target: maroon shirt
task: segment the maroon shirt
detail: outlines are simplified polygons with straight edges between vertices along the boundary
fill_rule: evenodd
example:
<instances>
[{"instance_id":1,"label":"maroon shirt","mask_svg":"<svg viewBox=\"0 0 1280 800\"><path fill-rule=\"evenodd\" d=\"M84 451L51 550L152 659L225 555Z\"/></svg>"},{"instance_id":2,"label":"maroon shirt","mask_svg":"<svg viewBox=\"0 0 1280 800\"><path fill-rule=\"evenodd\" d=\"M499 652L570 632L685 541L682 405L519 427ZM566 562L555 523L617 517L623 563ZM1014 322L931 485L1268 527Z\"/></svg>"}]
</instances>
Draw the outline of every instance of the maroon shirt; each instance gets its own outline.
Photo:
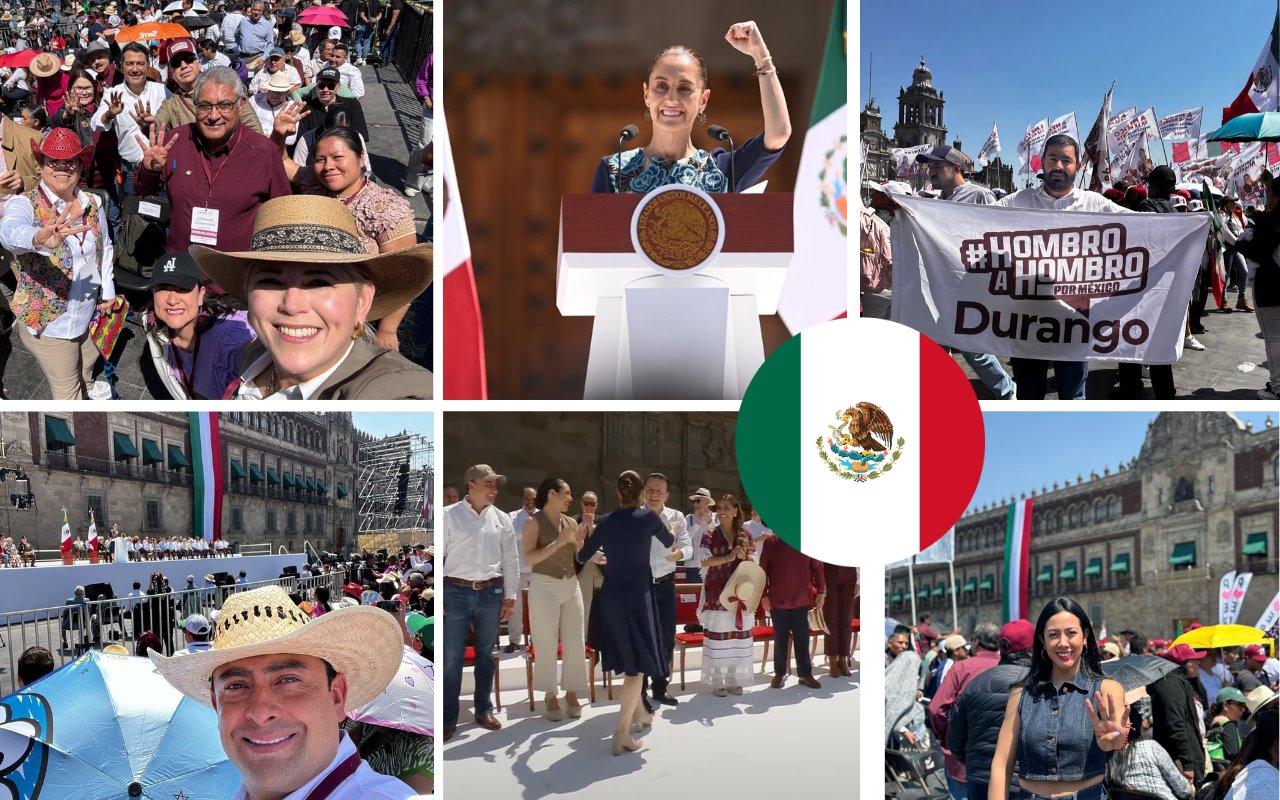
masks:
<instances>
[{"instance_id":1,"label":"maroon shirt","mask_svg":"<svg viewBox=\"0 0 1280 800\"><path fill-rule=\"evenodd\" d=\"M291 194L291 187L284 170L279 149L270 139L241 124L233 134L229 147L211 155L203 149L196 123L175 128L178 138L160 174L140 166L135 175L135 193L145 196L167 188L171 205L171 217L168 240L168 251L186 251L190 245L192 208L206 206L220 211L217 251L248 251L257 208L267 200Z\"/></svg>"},{"instance_id":2,"label":"maroon shirt","mask_svg":"<svg viewBox=\"0 0 1280 800\"><path fill-rule=\"evenodd\" d=\"M761 555L760 564L767 578L764 596L769 599L772 606L781 609L813 608L813 598L811 587L815 587L819 593L826 593L826 584L822 562L811 558L794 549L780 539L775 538L765 545Z\"/></svg>"},{"instance_id":3,"label":"maroon shirt","mask_svg":"<svg viewBox=\"0 0 1280 800\"><path fill-rule=\"evenodd\" d=\"M948 775L962 782L967 780L964 762L956 758L949 748L948 736L951 713L964 689L973 678L999 664L999 653L980 651L951 666L928 707L928 718L931 726L938 735L940 745L944 753L945 769Z\"/></svg>"}]
</instances>

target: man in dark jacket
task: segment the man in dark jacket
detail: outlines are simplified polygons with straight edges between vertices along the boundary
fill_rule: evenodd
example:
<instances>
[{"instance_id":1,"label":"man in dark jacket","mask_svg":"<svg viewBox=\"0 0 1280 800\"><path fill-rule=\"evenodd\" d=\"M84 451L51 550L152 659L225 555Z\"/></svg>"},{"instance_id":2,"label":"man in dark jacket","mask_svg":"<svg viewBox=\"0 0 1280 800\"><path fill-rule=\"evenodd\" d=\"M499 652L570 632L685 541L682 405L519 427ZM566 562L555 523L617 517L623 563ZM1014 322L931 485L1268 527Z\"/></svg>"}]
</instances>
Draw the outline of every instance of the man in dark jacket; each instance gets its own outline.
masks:
<instances>
[{"instance_id":1,"label":"man in dark jacket","mask_svg":"<svg viewBox=\"0 0 1280 800\"><path fill-rule=\"evenodd\" d=\"M964 764L968 800L986 800L996 744L1013 684L1024 678L1030 668L1030 651L1034 636L1034 628L1028 620L1019 619L1008 623L1000 629L1000 659L998 665L974 677L962 691L955 705L948 731L948 744L953 758Z\"/></svg>"},{"instance_id":2,"label":"man in dark jacket","mask_svg":"<svg viewBox=\"0 0 1280 800\"><path fill-rule=\"evenodd\" d=\"M1172 169L1166 165L1159 165L1148 176L1148 195L1138 203L1136 211L1150 213L1176 213L1170 199L1176 184L1176 177ZM1113 397L1117 399L1139 399L1143 388L1141 363L1119 363L1119 386ZM1151 364L1149 368L1153 389L1157 399L1174 399L1176 393L1171 364Z\"/></svg>"},{"instance_id":3,"label":"man in dark jacket","mask_svg":"<svg viewBox=\"0 0 1280 800\"><path fill-rule=\"evenodd\" d=\"M1167 752L1195 787L1204 780L1206 750L1198 722L1203 713L1197 708L1198 660L1204 657L1204 652L1192 650L1189 645L1181 644L1170 649L1165 657L1181 666L1148 687L1152 705L1152 723L1153 737Z\"/></svg>"}]
</instances>

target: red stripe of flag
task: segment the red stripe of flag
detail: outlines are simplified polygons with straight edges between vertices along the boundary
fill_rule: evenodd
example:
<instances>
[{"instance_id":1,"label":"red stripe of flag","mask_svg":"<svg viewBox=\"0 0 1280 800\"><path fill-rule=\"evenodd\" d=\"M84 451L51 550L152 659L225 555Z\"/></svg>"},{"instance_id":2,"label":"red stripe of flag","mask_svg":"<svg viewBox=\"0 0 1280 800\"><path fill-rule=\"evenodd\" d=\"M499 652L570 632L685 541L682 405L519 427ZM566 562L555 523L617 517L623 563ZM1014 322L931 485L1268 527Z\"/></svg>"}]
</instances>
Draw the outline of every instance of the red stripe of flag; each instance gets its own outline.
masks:
<instances>
[{"instance_id":1,"label":"red stripe of flag","mask_svg":"<svg viewBox=\"0 0 1280 800\"><path fill-rule=\"evenodd\" d=\"M471 261L467 259L444 277L444 329L447 333L444 351L444 395L446 399L487 399L487 387L483 325Z\"/></svg>"}]
</instances>

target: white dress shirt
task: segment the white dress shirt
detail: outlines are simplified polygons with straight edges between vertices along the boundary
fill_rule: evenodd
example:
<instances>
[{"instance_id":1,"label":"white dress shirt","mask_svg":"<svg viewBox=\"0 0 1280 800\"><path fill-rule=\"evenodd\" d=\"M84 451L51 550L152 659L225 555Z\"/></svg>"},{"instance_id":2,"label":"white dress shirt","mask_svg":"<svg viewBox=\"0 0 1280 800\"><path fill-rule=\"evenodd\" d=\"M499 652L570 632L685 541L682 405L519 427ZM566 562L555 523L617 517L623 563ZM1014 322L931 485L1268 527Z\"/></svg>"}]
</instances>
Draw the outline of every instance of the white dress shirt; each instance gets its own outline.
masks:
<instances>
[{"instance_id":1,"label":"white dress shirt","mask_svg":"<svg viewBox=\"0 0 1280 800\"><path fill-rule=\"evenodd\" d=\"M249 86L249 91L252 96L266 91L267 84L273 75L265 69L258 72L254 77ZM302 80L296 68L291 65L286 64L285 68L288 79L291 86L301 86Z\"/></svg>"},{"instance_id":2,"label":"white dress shirt","mask_svg":"<svg viewBox=\"0 0 1280 800\"><path fill-rule=\"evenodd\" d=\"M673 546L680 548L680 560L689 560L693 554L693 548L684 515L677 510L665 506L658 513L662 521L674 538ZM665 577L673 573L677 566L677 561L667 559L670 549L656 539L651 539L651 572L654 580Z\"/></svg>"},{"instance_id":3,"label":"white dress shirt","mask_svg":"<svg viewBox=\"0 0 1280 800\"><path fill-rule=\"evenodd\" d=\"M147 81L141 94L135 94L123 83L106 91L91 121L91 130L96 131L105 131L110 127L114 129L118 139L118 149L122 159L132 165L136 165L142 160L144 149L134 137L141 137L144 141L148 138L143 136L132 114L139 102L145 100L153 115L171 94L162 83ZM117 95L123 98L123 110L109 125L104 119L110 104L110 100Z\"/></svg>"},{"instance_id":4,"label":"white dress shirt","mask_svg":"<svg viewBox=\"0 0 1280 800\"><path fill-rule=\"evenodd\" d=\"M86 332L99 302L114 299L113 264L113 247L107 231L107 215L104 209L98 207L98 229L65 238L65 252L71 259L72 283L68 292L66 311L51 321L40 335L44 337L69 340L77 338ZM33 245L33 238L40 229L31 202L23 195L11 197L6 203L0 225L0 244L16 255L34 252L49 257L55 251ZM52 201L54 209L60 214L66 211L67 203L59 198L41 181L40 187ZM100 201L97 196L78 191L77 196L82 208L97 207ZM96 250L99 239L103 242L102 264L98 264ZM34 337L38 332L28 329Z\"/></svg>"},{"instance_id":5,"label":"white dress shirt","mask_svg":"<svg viewBox=\"0 0 1280 800\"><path fill-rule=\"evenodd\" d=\"M761 539L773 535L773 531L761 522L750 520L743 524L743 530L747 532L755 546L752 551L751 558L755 563L759 563L763 548L760 542Z\"/></svg>"},{"instance_id":6,"label":"white dress shirt","mask_svg":"<svg viewBox=\"0 0 1280 800\"><path fill-rule=\"evenodd\" d=\"M504 599L514 599L518 590L520 577L517 538L509 515L494 506L488 506L478 513L466 498L459 502L446 507L441 514L443 525L443 572L445 576L470 581L487 581L499 576L503 578Z\"/></svg>"},{"instance_id":7,"label":"white dress shirt","mask_svg":"<svg viewBox=\"0 0 1280 800\"><path fill-rule=\"evenodd\" d=\"M1099 193L1073 187L1070 193L1060 198L1056 198L1046 192L1042 183L1040 186L1024 188L998 201L997 205L1015 208L1072 211L1130 213L1129 209L1119 206Z\"/></svg>"},{"instance_id":8,"label":"white dress shirt","mask_svg":"<svg viewBox=\"0 0 1280 800\"><path fill-rule=\"evenodd\" d=\"M328 796L328 800L411 800L419 796L411 787L396 778L376 773L366 762L362 761L357 770L338 785ZM323 781L325 777L357 750L345 733L340 738L336 755L323 771L298 789L285 796L282 800L302 800ZM248 800L247 789L242 785L234 796L234 800Z\"/></svg>"},{"instance_id":9,"label":"white dress shirt","mask_svg":"<svg viewBox=\"0 0 1280 800\"><path fill-rule=\"evenodd\" d=\"M365 95L365 89L362 74L359 68L348 62L338 68L340 75L341 83L349 89L357 99Z\"/></svg>"},{"instance_id":10,"label":"white dress shirt","mask_svg":"<svg viewBox=\"0 0 1280 800\"><path fill-rule=\"evenodd\" d=\"M232 11L227 13L222 22L220 31L223 48L226 49L236 46L236 33L240 24L246 17L237 11Z\"/></svg>"},{"instance_id":11,"label":"white dress shirt","mask_svg":"<svg viewBox=\"0 0 1280 800\"><path fill-rule=\"evenodd\" d=\"M525 524L532 515L522 507L509 513L512 523L518 545L517 551L520 568L521 576L531 573L531 567L526 562L526 557L523 544L523 535Z\"/></svg>"},{"instance_id":12,"label":"white dress shirt","mask_svg":"<svg viewBox=\"0 0 1280 800\"><path fill-rule=\"evenodd\" d=\"M323 373L313 378L295 385L289 388L280 390L269 396L264 398L256 382L256 378L272 364L270 352L265 353L256 360L241 375L241 386L236 390L235 400L266 400L270 401L307 400L325 383L350 354L354 341L340 360Z\"/></svg>"},{"instance_id":13,"label":"white dress shirt","mask_svg":"<svg viewBox=\"0 0 1280 800\"><path fill-rule=\"evenodd\" d=\"M690 557L685 560L684 567L701 570L701 542L704 535L719 526L718 515L713 511L710 515L710 522L706 524L698 522L694 514L686 515L686 526L689 532L692 553Z\"/></svg>"},{"instance_id":14,"label":"white dress shirt","mask_svg":"<svg viewBox=\"0 0 1280 800\"><path fill-rule=\"evenodd\" d=\"M221 66L230 67L230 59L224 54L218 51L211 60L206 61L201 57L201 70L204 71L213 66Z\"/></svg>"},{"instance_id":15,"label":"white dress shirt","mask_svg":"<svg viewBox=\"0 0 1280 800\"><path fill-rule=\"evenodd\" d=\"M288 103L287 97L278 105L273 107L268 100L268 95L264 92L254 93L250 102L251 107L257 117L265 135L270 136L274 128L275 119ZM296 131L286 138L286 146L293 146L298 139Z\"/></svg>"}]
</instances>

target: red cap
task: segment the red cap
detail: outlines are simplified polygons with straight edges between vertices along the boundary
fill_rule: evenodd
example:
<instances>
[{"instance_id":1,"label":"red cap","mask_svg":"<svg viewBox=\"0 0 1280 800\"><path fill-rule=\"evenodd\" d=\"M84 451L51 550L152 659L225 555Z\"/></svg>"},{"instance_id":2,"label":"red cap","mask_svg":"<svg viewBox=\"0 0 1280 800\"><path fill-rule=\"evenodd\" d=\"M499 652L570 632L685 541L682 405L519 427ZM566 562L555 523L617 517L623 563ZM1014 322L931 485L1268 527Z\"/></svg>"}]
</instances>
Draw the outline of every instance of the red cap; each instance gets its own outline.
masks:
<instances>
[{"instance_id":1,"label":"red cap","mask_svg":"<svg viewBox=\"0 0 1280 800\"><path fill-rule=\"evenodd\" d=\"M1001 652L1012 653L1029 650L1031 648L1034 637L1034 628L1030 622L1024 619L1017 619L1002 626L1000 630L1000 640Z\"/></svg>"},{"instance_id":2,"label":"red cap","mask_svg":"<svg viewBox=\"0 0 1280 800\"><path fill-rule=\"evenodd\" d=\"M30 144L32 152L37 159L44 158L63 160L79 159L86 165L92 156L93 145L82 146L78 135L69 128L52 128L41 144L33 140Z\"/></svg>"},{"instance_id":3,"label":"red cap","mask_svg":"<svg viewBox=\"0 0 1280 800\"><path fill-rule=\"evenodd\" d=\"M1204 651L1196 651L1186 644L1178 644L1168 650L1165 654L1165 658L1174 662L1181 664L1191 660L1197 660L1203 658L1207 653Z\"/></svg>"},{"instance_id":4,"label":"red cap","mask_svg":"<svg viewBox=\"0 0 1280 800\"><path fill-rule=\"evenodd\" d=\"M1253 644L1245 647L1243 651L1244 658L1249 659L1256 659L1265 661L1267 657L1266 649L1260 644Z\"/></svg>"},{"instance_id":5,"label":"red cap","mask_svg":"<svg viewBox=\"0 0 1280 800\"><path fill-rule=\"evenodd\" d=\"M1173 192L1173 194L1182 196L1186 200L1190 201L1192 198L1190 191L1185 189L1178 189ZM1198 623L1194 623L1193 626L1188 628L1188 631L1197 627L1201 627Z\"/></svg>"},{"instance_id":6,"label":"red cap","mask_svg":"<svg viewBox=\"0 0 1280 800\"><path fill-rule=\"evenodd\" d=\"M175 56L184 53L188 53L198 57L198 53L195 44L189 39L174 39L167 42L167 49L164 54L162 61L167 65L172 61Z\"/></svg>"},{"instance_id":7,"label":"red cap","mask_svg":"<svg viewBox=\"0 0 1280 800\"><path fill-rule=\"evenodd\" d=\"M361 597L362 593L364 590L361 585L351 582L341 587L341 591L348 596L352 597L358 601Z\"/></svg>"},{"instance_id":8,"label":"red cap","mask_svg":"<svg viewBox=\"0 0 1280 800\"><path fill-rule=\"evenodd\" d=\"M1118 204L1123 202L1125 195L1125 193L1113 187L1104 190L1102 193L1104 197Z\"/></svg>"},{"instance_id":9,"label":"red cap","mask_svg":"<svg viewBox=\"0 0 1280 800\"><path fill-rule=\"evenodd\" d=\"M1124 198L1126 202L1136 202L1147 198L1148 194L1146 188L1142 186L1132 186L1127 189Z\"/></svg>"}]
</instances>

